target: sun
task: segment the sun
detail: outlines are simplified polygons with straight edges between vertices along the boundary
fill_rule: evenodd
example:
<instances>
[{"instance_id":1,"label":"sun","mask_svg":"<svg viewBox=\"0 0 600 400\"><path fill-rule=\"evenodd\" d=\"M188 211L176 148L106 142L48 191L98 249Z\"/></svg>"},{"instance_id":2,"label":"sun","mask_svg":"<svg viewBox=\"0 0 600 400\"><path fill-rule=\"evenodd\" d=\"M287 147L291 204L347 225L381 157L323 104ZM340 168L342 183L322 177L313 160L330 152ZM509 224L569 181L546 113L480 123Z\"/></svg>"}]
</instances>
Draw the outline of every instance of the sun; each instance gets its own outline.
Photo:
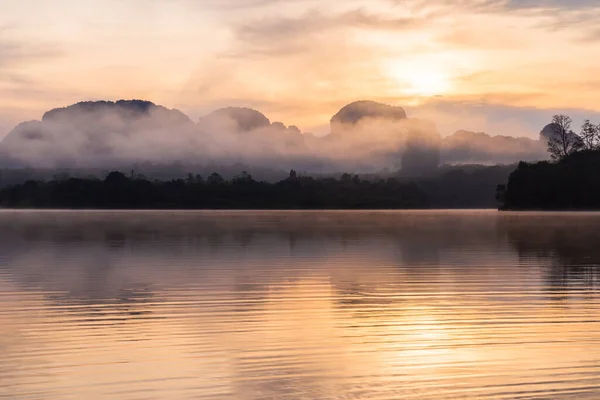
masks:
<instances>
[{"instance_id":1,"label":"sun","mask_svg":"<svg viewBox=\"0 0 600 400\"><path fill-rule=\"evenodd\" d=\"M443 95L451 91L452 87L451 76L438 67L431 65L406 65L402 66L394 65L390 66L389 71L390 78L403 94L415 96L428 97Z\"/></svg>"},{"instance_id":2,"label":"sun","mask_svg":"<svg viewBox=\"0 0 600 400\"><path fill-rule=\"evenodd\" d=\"M409 86L405 91L410 94L429 97L430 96L441 95L447 93L451 87L449 78L442 73L433 70L431 71L421 71L407 78Z\"/></svg>"}]
</instances>

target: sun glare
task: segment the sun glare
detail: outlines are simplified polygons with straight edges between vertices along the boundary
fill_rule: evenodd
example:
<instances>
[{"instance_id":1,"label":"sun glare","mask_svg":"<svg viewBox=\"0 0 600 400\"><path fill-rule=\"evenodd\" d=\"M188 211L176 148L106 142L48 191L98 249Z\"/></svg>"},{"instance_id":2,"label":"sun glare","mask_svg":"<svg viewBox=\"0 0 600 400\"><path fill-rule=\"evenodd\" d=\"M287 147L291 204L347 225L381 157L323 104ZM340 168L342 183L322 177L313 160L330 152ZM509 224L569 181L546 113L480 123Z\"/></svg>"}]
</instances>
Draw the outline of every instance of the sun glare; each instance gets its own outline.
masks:
<instances>
[{"instance_id":1,"label":"sun glare","mask_svg":"<svg viewBox=\"0 0 600 400\"><path fill-rule=\"evenodd\" d=\"M429 97L448 93L452 87L450 76L439 69L431 66L397 66L392 65L390 69L390 78L394 80L399 86L399 90L404 94L418 96Z\"/></svg>"},{"instance_id":2,"label":"sun glare","mask_svg":"<svg viewBox=\"0 0 600 400\"><path fill-rule=\"evenodd\" d=\"M450 83L448 77L443 74L436 71L423 71L408 78L409 87L406 91L413 94L424 96L429 96L440 95L448 92L450 88Z\"/></svg>"}]
</instances>

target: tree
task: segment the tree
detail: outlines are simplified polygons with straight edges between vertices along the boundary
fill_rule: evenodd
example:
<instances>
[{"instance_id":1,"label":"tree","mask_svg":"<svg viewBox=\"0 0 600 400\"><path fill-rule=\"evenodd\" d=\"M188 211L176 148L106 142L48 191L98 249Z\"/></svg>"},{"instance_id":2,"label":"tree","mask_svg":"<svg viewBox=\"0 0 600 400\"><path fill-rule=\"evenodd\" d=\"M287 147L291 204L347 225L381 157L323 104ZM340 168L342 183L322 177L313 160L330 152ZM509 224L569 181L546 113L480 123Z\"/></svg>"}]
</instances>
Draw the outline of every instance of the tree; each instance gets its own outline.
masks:
<instances>
[{"instance_id":1,"label":"tree","mask_svg":"<svg viewBox=\"0 0 600 400\"><path fill-rule=\"evenodd\" d=\"M232 181L235 183L243 183L252 182L253 180L252 176L246 171L242 171L240 174L235 176Z\"/></svg>"},{"instance_id":2,"label":"tree","mask_svg":"<svg viewBox=\"0 0 600 400\"><path fill-rule=\"evenodd\" d=\"M129 180L122 172L116 171L111 171L106 177L104 181L106 183L118 185L129 181Z\"/></svg>"},{"instance_id":3,"label":"tree","mask_svg":"<svg viewBox=\"0 0 600 400\"><path fill-rule=\"evenodd\" d=\"M220 185L224 183L224 181L223 177L219 174L215 172L216 173L212 173L207 179L207 183L210 185Z\"/></svg>"},{"instance_id":4,"label":"tree","mask_svg":"<svg viewBox=\"0 0 600 400\"><path fill-rule=\"evenodd\" d=\"M582 125L581 130L580 136L583 142L585 149L590 150L596 149L598 146L600 138L599 126L592 124L589 119L586 119Z\"/></svg>"},{"instance_id":5,"label":"tree","mask_svg":"<svg viewBox=\"0 0 600 400\"><path fill-rule=\"evenodd\" d=\"M195 178L193 174L192 173L188 173L186 179L186 184L191 185L195 183Z\"/></svg>"},{"instance_id":6,"label":"tree","mask_svg":"<svg viewBox=\"0 0 600 400\"><path fill-rule=\"evenodd\" d=\"M68 181L66 180L70 179L70 174L67 172L61 172L54 174L53 177L54 180L59 182Z\"/></svg>"},{"instance_id":7,"label":"tree","mask_svg":"<svg viewBox=\"0 0 600 400\"><path fill-rule=\"evenodd\" d=\"M584 146L584 142L576 133L571 130L572 119L565 115L559 114L561 115L554 115L551 126L552 126L552 134L548 141L548 151L551 155L552 159L556 161L561 160L568 155L581 150Z\"/></svg>"}]
</instances>

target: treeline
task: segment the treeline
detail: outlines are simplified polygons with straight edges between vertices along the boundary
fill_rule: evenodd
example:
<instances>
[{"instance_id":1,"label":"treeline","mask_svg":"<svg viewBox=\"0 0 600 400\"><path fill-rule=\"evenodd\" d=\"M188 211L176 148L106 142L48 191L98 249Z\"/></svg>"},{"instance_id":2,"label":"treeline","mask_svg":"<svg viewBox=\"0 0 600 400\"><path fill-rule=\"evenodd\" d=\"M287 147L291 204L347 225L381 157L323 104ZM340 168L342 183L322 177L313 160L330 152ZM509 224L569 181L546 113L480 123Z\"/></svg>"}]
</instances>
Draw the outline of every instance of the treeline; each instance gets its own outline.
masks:
<instances>
[{"instance_id":1,"label":"treeline","mask_svg":"<svg viewBox=\"0 0 600 400\"><path fill-rule=\"evenodd\" d=\"M369 181L360 179L357 175L344 174L340 179L317 179L299 176L292 170L288 178L276 183L257 181L245 171L228 181L218 174L214 173L205 178L199 175L189 174L186 179L175 179L167 181L151 181L142 176L126 175L117 171L109 173L105 179L87 178L69 178L46 181L29 181L0 190L0 206L9 208L116 209L411 209L428 207L426 196L416 184L392 178Z\"/></svg>"},{"instance_id":2,"label":"treeline","mask_svg":"<svg viewBox=\"0 0 600 400\"><path fill-rule=\"evenodd\" d=\"M127 171L127 176L144 176L148 180L153 181L157 180L162 181L185 178L188 173L197 174L208 177L212 172L217 171L225 180L231 180L242 171L249 171L255 180L262 181L276 182L286 178L288 174L286 171L272 168L248 165L239 163L231 164L197 163L187 162L159 163L141 162L130 164L126 163L114 165L109 168L105 167L51 167L47 168L37 167L0 168L0 189L9 186L20 184L30 180L39 181L62 180L70 178L82 178L86 179L95 178L104 179L110 171Z\"/></svg>"},{"instance_id":3,"label":"treeline","mask_svg":"<svg viewBox=\"0 0 600 400\"><path fill-rule=\"evenodd\" d=\"M556 162L520 163L517 168L509 177L508 184L498 186L497 198L500 204L500 210L595 210L600 209L600 150L586 150L572 153Z\"/></svg>"},{"instance_id":4,"label":"treeline","mask_svg":"<svg viewBox=\"0 0 600 400\"><path fill-rule=\"evenodd\" d=\"M501 210L595 210L600 208L600 126L593 124L588 120L584 121L579 133L574 132L571 128L572 121L570 117L563 115L556 115L548 128L548 149L553 161L545 161L534 163L521 162L515 171L510 174L507 185L498 185L496 197Z\"/></svg>"},{"instance_id":5,"label":"treeline","mask_svg":"<svg viewBox=\"0 0 600 400\"><path fill-rule=\"evenodd\" d=\"M495 198L496 188L499 182L506 182L510 173L516 168L516 164L508 165L485 166L479 165L443 166L432 176L419 178L415 182L420 189L424 191L431 208L444 209L480 209L484 208L491 209L498 207Z\"/></svg>"}]
</instances>

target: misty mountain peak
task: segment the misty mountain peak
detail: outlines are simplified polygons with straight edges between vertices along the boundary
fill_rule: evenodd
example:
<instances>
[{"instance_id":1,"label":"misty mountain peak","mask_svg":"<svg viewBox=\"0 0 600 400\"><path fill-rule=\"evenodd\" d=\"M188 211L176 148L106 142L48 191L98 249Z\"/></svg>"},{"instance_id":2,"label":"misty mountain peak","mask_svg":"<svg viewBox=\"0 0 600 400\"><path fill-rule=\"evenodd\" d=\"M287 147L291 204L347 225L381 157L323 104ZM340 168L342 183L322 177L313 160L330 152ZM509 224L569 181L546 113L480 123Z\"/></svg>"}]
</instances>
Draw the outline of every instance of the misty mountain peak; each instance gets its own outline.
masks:
<instances>
[{"instance_id":1,"label":"misty mountain peak","mask_svg":"<svg viewBox=\"0 0 600 400\"><path fill-rule=\"evenodd\" d=\"M360 101L349 104L332 117L330 134L322 137L303 133L296 126L287 126L282 122L271 122L264 114L251 108L239 107L221 108L201 118L196 125L182 112L141 100L121 100L117 101L87 101L48 111L41 121L30 121L19 125L0 142L0 165L19 166L110 166L139 162L162 162L215 160L219 162L243 162L247 164L325 169L375 169L385 167L402 168L404 175L416 175L436 170L441 158L444 163L469 162L513 162L520 159L528 160L543 159L546 155L544 144L537 140L499 136L463 131L442 139L433 121L408 118L403 108L370 101Z\"/></svg>"},{"instance_id":2,"label":"misty mountain peak","mask_svg":"<svg viewBox=\"0 0 600 400\"><path fill-rule=\"evenodd\" d=\"M124 119L135 119L147 117L159 119L173 125L191 123L190 119L180 111L175 109L169 109L144 100L119 100L115 102L111 101L86 101L77 103L66 107L53 109L45 113L42 118L42 122L74 122L92 118L96 119L100 116L111 115L117 116Z\"/></svg>"},{"instance_id":3,"label":"misty mountain peak","mask_svg":"<svg viewBox=\"0 0 600 400\"><path fill-rule=\"evenodd\" d=\"M406 111L401 107L389 105L373 101L358 101L348 104L341 109L332 117L331 122L333 124L339 123L344 124L355 124L364 118L379 118L391 120L407 119Z\"/></svg>"},{"instance_id":4,"label":"misty mountain peak","mask_svg":"<svg viewBox=\"0 0 600 400\"><path fill-rule=\"evenodd\" d=\"M247 107L227 107L216 110L200 119L199 124L211 124L214 122L225 120L234 121L238 130L243 131L249 131L260 128L268 127L271 123L269 119L265 115L258 111Z\"/></svg>"},{"instance_id":5,"label":"misty mountain peak","mask_svg":"<svg viewBox=\"0 0 600 400\"><path fill-rule=\"evenodd\" d=\"M483 132L475 132L461 129L461 130L456 131L453 135L450 136L451 139L453 137L459 139L472 139L474 140L481 139L485 140L490 138L490 135L487 134Z\"/></svg>"}]
</instances>

